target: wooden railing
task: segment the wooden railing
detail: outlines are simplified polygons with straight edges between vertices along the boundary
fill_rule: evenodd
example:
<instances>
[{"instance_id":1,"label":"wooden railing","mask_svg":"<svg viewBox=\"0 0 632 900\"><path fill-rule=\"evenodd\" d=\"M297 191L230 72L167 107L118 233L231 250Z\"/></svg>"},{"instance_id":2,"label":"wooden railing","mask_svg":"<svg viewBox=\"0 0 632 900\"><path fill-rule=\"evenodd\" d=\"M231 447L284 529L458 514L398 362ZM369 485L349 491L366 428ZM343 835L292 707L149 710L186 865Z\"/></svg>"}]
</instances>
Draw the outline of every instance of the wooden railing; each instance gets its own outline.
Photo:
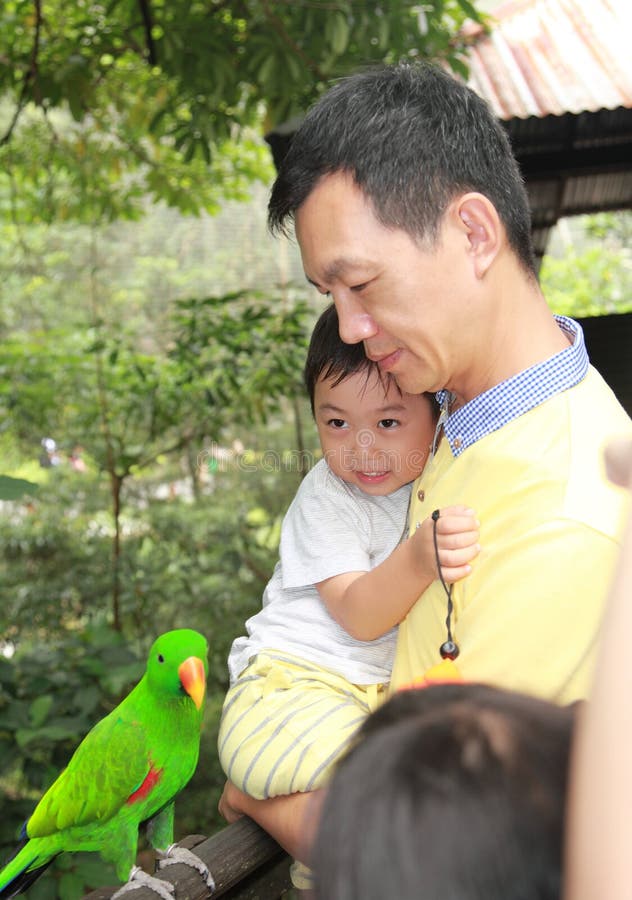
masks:
<instances>
[{"instance_id":1,"label":"wooden railing","mask_svg":"<svg viewBox=\"0 0 632 900\"><path fill-rule=\"evenodd\" d=\"M251 820L243 818L209 838L198 835L192 835L180 841L178 845L193 851L207 866L215 881L215 891L211 894L199 873L190 867L179 863L161 869L156 875L175 886L174 900L203 900L212 896L214 900L279 900L291 886L289 875L290 859L277 843ZM107 900L119 889L119 885L96 890L85 896L82 900ZM143 886L128 895L135 900L156 900L156 893Z\"/></svg>"}]
</instances>

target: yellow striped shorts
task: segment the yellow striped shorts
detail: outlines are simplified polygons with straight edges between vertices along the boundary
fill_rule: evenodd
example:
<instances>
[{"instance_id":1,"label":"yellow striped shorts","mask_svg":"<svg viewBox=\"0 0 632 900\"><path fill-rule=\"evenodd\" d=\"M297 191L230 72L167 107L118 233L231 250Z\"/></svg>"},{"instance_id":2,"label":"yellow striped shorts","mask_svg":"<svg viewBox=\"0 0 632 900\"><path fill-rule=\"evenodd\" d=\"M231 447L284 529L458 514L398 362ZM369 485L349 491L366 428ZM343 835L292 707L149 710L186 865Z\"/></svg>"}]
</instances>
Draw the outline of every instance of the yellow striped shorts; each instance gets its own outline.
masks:
<instances>
[{"instance_id":1,"label":"yellow striped shorts","mask_svg":"<svg viewBox=\"0 0 632 900\"><path fill-rule=\"evenodd\" d=\"M297 792L310 791L322 786L327 780L331 770L364 720L385 698L386 684L354 685L338 674L283 652L265 651L256 656L229 690L224 703L218 741L220 762L229 780L250 796L261 799Z\"/></svg>"}]
</instances>

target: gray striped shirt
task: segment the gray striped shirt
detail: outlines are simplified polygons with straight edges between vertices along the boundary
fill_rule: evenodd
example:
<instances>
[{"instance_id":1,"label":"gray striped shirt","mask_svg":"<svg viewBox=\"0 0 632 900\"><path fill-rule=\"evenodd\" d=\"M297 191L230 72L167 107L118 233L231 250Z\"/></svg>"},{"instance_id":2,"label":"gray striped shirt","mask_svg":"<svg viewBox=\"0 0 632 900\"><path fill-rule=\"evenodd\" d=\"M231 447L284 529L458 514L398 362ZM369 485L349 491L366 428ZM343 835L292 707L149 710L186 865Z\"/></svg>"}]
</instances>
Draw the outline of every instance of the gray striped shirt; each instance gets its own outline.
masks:
<instances>
[{"instance_id":1,"label":"gray striped shirt","mask_svg":"<svg viewBox=\"0 0 632 900\"><path fill-rule=\"evenodd\" d=\"M368 571L387 559L406 533L406 518L411 489L409 483L388 496L374 497L343 481L333 474L325 461L321 460L305 477L283 521L279 561L264 593L262 610L245 622L247 634L234 640L228 662L232 684L257 652L264 650L281 650L337 672L354 684L382 683L390 680L396 637L395 627L376 640L365 642L354 639L331 617L314 585L328 578L348 572Z\"/></svg>"}]
</instances>

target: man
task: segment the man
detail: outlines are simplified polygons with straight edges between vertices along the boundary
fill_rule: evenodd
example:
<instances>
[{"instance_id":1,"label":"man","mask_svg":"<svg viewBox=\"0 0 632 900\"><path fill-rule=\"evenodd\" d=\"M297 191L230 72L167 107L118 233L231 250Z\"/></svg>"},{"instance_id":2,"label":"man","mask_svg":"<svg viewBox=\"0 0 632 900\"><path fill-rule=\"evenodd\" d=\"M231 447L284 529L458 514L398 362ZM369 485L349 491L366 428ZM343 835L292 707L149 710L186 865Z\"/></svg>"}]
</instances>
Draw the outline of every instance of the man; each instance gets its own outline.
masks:
<instances>
[{"instance_id":1,"label":"man","mask_svg":"<svg viewBox=\"0 0 632 900\"><path fill-rule=\"evenodd\" d=\"M339 82L312 108L295 136L271 194L270 227L283 230L293 219L307 279L335 301L343 340L364 343L365 352L407 392L436 391L443 408L433 456L415 487L410 515L411 529L433 510L457 501L475 509L481 521L481 551L470 576L450 592L438 580L425 592L400 626L392 686L396 688L418 681L446 655L455 658L460 675L467 681L484 681L566 703L586 695L592 669L594 644L624 515L624 500L603 475L600 450L609 436L631 430L631 422L600 375L590 367L578 324L552 316L535 276L527 196L504 131L480 97L438 67L400 65L361 73ZM235 795L224 804L271 823Z\"/></svg>"}]
</instances>

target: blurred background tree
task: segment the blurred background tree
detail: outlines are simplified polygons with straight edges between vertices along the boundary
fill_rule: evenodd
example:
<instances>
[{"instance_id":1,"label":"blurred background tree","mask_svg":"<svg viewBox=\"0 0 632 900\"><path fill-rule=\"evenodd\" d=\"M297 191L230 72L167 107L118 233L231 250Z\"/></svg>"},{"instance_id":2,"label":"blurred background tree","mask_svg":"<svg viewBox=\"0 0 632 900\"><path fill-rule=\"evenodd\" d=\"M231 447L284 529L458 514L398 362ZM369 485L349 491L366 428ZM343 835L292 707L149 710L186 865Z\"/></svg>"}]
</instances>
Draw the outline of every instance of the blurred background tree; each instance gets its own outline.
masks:
<instances>
[{"instance_id":1,"label":"blurred background tree","mask_svg":"<svg viewBox=\"0 0 632 900\"><path fill-rule=\"evenodd\" d=\"M588 317L632 310L632 212L626 211L618 213L604 213L582 216L560 221L542 265L540 279L548 303L555 312L576 317Z\"/></svg>"},{"instance_id":2,"label":"blurred background tree","mask_svg":"<svg viewBox=\"0 0 632 900\"><path fill-rule=\"evenodd\" d=\"M261 131L302 113L332 79L371 62L423 56L447 61L463 71L463 43L457 34L466 17L481 18L469 0L435 0L422 4L405 0L339 0L335 2L244 0L112 0L107 4L93 0L5 0L0 10L0 186L4 185L9 210L15 221L101 221L140 213L147 198L164 201L185 213L216 209L224 197L241 197L252 178L266 177L268 157L259 138Z\"/></svg>"}]
</instances>

